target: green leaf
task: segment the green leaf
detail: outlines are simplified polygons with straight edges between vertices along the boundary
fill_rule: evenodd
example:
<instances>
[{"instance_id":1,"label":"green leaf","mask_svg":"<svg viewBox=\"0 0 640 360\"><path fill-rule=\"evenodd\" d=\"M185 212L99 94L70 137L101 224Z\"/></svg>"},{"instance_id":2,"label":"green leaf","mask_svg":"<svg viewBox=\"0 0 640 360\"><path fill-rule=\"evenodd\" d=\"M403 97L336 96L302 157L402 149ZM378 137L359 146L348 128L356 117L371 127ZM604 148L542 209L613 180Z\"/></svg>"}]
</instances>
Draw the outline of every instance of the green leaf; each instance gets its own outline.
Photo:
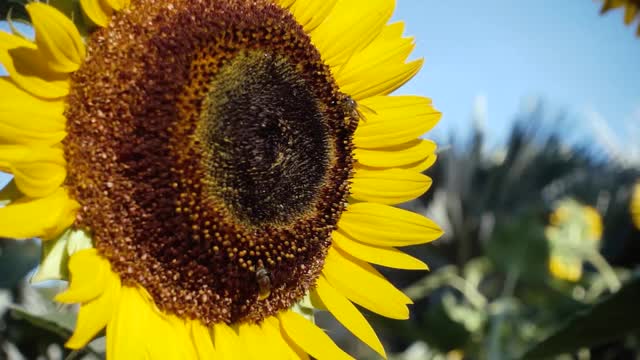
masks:
<instances>
[{"instance_id":1,"label":"green leaf","mask_svg":"<svg viewBox=\"0 0 640 360\"><path fill-rule=\"evenodd\" d=\"M584 347L592 347L610 341L622 338L626 335L640 330L640 313L637 308L640 297L640 275L636 275L630 282L625 285L617 292L607 297L598 303L587 309L578 313L567 321L560 329L538 344L533 347L525 354L525 358L534 359L548 357L558 354L572 352Z\"/></svg>"},{"instance_id":2,"label":"green leaf","mask_svg":"<svg viewBox=\"0 0 640 360\"><path fill-rule=\"evenodd\" d=\"M34 314L23 308L16 306L11 306L11 314L14 318L24 320L36 327L46 330L59 336L64 339L70 337L73 331L75 320L75 314L68 312L58 312L42 315Z\"/></svg>"},{"instance_id":3,"label":"green leaf","mask_svg":"<svg viewBox=\"0 0 640 360\"><path fill-rule=\"evenodd\" d=\"M548 275L547 265L548 267L549 247L544 235L544 226L535 215L524 215L510 220L512 220L499 225L496 230L494 235L487 244L487 254L496 267L506 273L516 272L520 278L535 280L544 278Z\"/></svg>"},{"instance_id":4,"label":"green leaf","mask_svg":"<svg viewBox=\"0 0 640 360\"><path fill-rule=\"evenodd\" d=\"M451 294L447 295L435 303L430 304L425 315L426 324L423 324L423 328L436 329L438 330L424 331L424 339L432 346L445 353L454 350L464 348L470 340L472 333L468 330L466 325L451 317L450 312L456 303ZM460 315L458 312L456 315Z\"/></svg>"},{"instance_id":5,"label":"green leaf","mask_svg":"<svg viewBox=\"0 0 640 360\"><path fill-rule=\"evenodd\" d=\"M43 242L43 250L40 264L37 271L30 281L33 283L50 280L68 280L68 262L71 255L77 251L93 247L92 246L91 238L85 231L76 229L69 229L62 234L58 238Z\"/></svg>"}]
</instances>

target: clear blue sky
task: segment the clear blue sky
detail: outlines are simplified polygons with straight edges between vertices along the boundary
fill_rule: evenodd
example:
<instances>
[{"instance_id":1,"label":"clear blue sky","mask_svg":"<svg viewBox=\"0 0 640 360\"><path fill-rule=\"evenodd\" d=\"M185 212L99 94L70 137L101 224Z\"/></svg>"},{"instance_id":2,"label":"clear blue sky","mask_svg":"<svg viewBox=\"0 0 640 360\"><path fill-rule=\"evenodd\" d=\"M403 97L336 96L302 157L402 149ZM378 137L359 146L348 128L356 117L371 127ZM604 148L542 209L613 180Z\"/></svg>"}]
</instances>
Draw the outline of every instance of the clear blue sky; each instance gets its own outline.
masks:
<instances>
[{"instance_id":1,"label":"clear blue sky","mask_svg":"<svg viewBox=\"0 0 640 360\"><path fill-rule=\"evenodd\" d=\"M525 97L541 97L550 101L554 106L568 110L576 122L576 131L589 130L587 113L598 112L619 136L625 137L630 121L640 125L640 38L635 37L635 27L624 26L620 10L599 16L600 2L589 0L553 0L517 1L513 0L473 1L452 0L448 1L399 0L394 19L406 21L406 34L415 36L417 44L414 56L426 58L423 71L400 92L430 95L444 115L437 133L468 128L473 101L478 96L486 97L488 106L488 120L486 125L494 137L502 137Z\"/></svg>"},{"instance_id":2,"label":"clear blue sky","mask_svg":"<svg viewBox=\"0 0 640 360\"><path fill-rule=\"evenodd\" d=\"M398 0L394 19L406 21L406 35L416 36L417 45L414 56L427 59L421 73L399 92L429 95L444 114L435 134L443 134L452 131L464 131L469 128L472 105L477 97L484 97L488 105L488 119L486 126L494 140L502 137L525 97L541 97L548 100L555 106L569 111L576 122L575 132L584 132L589 129L587 113L597 113L604 118L618 135L624 137L630 122L640 123L640 39L634 36L635 28L623 26L621 10L599 16L600 2L589 0L486 0L482 1L456 0L443 1L427 0Z\"/></svg>"}]
</instances>

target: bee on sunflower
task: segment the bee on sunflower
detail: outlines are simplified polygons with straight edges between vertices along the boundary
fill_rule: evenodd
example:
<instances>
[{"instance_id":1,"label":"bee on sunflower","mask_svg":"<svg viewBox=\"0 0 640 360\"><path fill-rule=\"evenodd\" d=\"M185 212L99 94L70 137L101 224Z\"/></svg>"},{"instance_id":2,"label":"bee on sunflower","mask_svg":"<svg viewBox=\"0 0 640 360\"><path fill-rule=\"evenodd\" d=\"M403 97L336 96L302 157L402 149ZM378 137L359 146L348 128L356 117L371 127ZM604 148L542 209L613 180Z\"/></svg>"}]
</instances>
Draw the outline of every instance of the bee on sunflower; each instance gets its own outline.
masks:
<instances>
[{"instance_id":1,"label":"bee on sunflower","mask_svg":"<svg viewBox=\"0 0 640 360\"><path fill-rule=\"evenodd\" d=\"M436 144L420 137L441 119L426 97L389 95L417 73L423 61L406 61L414 46L413 38L403 37L403 23L388 24L394 8L394 0L79 0L85 16L95 25L84 40L71 18L51 5L35 2L25 5L35 32L35 40L0 31L0 60L9 75L0 79L0 170L13 174L13 180L0 193L0 238L41 238L46 250L43 264L54 262L69 270L69 288L56 297L57 302L80 305L75 332L65 346L78 350L105 329L108 359L309 359L350 359L313 321L313 310L327 310L350 331L384 358L384 347L356 305L393 319L408 319L410 299L386 280L371 264L403 269L426 270L427 265L395 248L433 241L443 233L429 218L392 206L416 198L428 190L432 180L421 173L436 161ZM42 266L39 280L64 276L44 270L61 266ZM358 108L368 110L364 120Z\"/></svg>"}]
</instances>

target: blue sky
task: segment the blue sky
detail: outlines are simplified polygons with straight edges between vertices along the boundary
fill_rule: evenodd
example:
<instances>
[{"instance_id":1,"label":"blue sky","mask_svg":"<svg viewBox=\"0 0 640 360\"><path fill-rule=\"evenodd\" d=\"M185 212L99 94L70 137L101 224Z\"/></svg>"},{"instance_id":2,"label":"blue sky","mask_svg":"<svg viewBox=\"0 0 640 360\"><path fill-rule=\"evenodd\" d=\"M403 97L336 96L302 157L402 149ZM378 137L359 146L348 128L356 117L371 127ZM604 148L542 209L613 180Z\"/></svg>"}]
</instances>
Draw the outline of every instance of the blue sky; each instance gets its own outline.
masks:
<instances>
[{"instance_id":1,"label":"blue sky","mask_svg":"<svg viewBox=\"0 0 640 360\"><path fill-rule=\"evenodd\" d=\"M600 2L589 0L495 0L473 1L398 0L394 19L405 21L407 35L415 36L417 44L413 57L424 57L426 61L423 70L399 92L426 95L433 98L435 104L445 115L434 133L441 136L452 131L463 132L469 128L473 104L479 99L486 104L488 118L485 125L494 141L504 136L514 115L520 110L524 99L543 98L556 108L568 111L573 122L569 129L572 133L589 134L592 118L604 119L618 137L630 141L628 127L640 124L640 40L634 36L635 28L623 26L621 10L599 16ZM0 28L7 29L3 23Z\"/></svg>"},{"instance_id":2,"label":"blue sky","mask_svg":"<svg viewBox=\"0 0 640 360\"><path fill-rule=\"evenodd\" d=\"M595 115L604 118L617 136L629 139L628 128L632 122L640 126L640 38L635 37L635 27L623 26L621 10L599 16L600 2L591 0L539 0L531 1L497 0L471 1L453 0L445 1L399 0L394 18L406 22L406 34L415 36L417 44L414 56L426 58L424 69L400 92L428 95L445 115L436 132L462 131L469 126L472 107L476 97L483 97L487 103L488 119L486 126L491 136L499 138L504 135L509 124L525 98L542 98L551 102L554 107L568 111L572 118L571 131L588 133L591 129L590 122Z\"/></svg>"}]
</instances>

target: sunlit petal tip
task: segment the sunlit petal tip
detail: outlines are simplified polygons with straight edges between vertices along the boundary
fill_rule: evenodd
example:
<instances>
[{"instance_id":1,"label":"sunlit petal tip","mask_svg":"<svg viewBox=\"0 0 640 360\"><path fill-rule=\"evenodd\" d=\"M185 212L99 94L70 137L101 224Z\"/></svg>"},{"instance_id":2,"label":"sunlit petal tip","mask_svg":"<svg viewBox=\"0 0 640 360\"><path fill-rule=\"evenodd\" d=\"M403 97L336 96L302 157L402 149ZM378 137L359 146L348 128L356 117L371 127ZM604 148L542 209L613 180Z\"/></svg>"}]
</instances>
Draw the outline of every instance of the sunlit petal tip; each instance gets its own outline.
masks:
<instances>
[{"instance_id":1,"label":"sunlit petal tip","mask_svg":"<svg viewBox=\"0 0 640 360\"><path fill-rule=\"evenodd\" d=\"M345 297L341 293L331 286L325 278L321 276L317 281L317 286L315 292L322 302L337 320L356 336L384 358L386 359L386 354L382 345L376 334L366 319L354 305Z\"/></svg>"},{"instance_id":2,"label":"sunlit petal tip","mask_svg":"<svg viewBox=\"0 0 640 360\"><path fill-rule=\"evenodd\" d=\"M78 203L68 197L67 192L63 189L58 189L52 194L46 197L33 199L25 198L15 201L4 207L0 208L0 237L22 239L26 239L36 237L40 237L45 240L55 238L59 235L75 221L75 216L79 207Z\"/></svg>"},{"instance_id":3,"label":"sunlit petal tip","mask_svg":"<svg viewBox=\"0 0 640 360\"><path fill-rule=\"evenodd\" d=\"M200 359L215 359L216 355L215 350L213 344L213 340L210 333L209 329L199 321L190 321L191 333L192 340L195 346L197 352Z\"/></svg>"},{"instance_id":4,"label":"sunlit petal tip","mask_svg":"<svg viewBox=\"0 0 640 360\"><path fill-rule=\"evenodd\" d=\"M112 275L108 261L99 256L96 249L91 248L76 252L71 257L68 264L71 280L68 288L63 292L56 295L55 300L62 303L77 303L90 301L103 294L107 287L106 285L113 275Z\"/></svg>"},{"instance_id":5,"label":"sunlit petal tip","mask_svg":"<svg viewBox=\"0 0 640 360\"><path fill-rule=\"evenodd\" d=\"M408 201L417 198L426 192L432 186L432 180L427 176L420 173L409 170L401 169L393 169L376 171L359 168L356 168L356 173L352 180L351 193L352 197L358 200L365 201L375 202L392 205Z\"/></svg>"},{"instance_id":6,"label":"sunlit petal tip","mask_svg":"<svg viewBox=\"0 0 640 360\"><path fill-rule=\"evenodd\" d=\"M29 93L45 99L58 99L67 95L69 90L69 74L56 72L49 67L47 59L41 53L37 48L35 44L20 37L0 30L0 62L4 67L13 82Z\"/></svg>"},{"instance_id":7,"label":"sunlit petal tip","mask_svg":"<svg viewBox=\"0 0 640 360\"><path fill-rule=\"evenodd\" d=\"M124 9L130 5L130 0L106 0L109 5L112 9L116 11L120 11Z\"/></svg>"},{"instance_id":8,"label":"sunlit petal tip","mask_svg":"<svg viewBox=\"0 0 640 360\"><path fill-rule=\"evenodd\" d=\"M382 246L376 246L363 243L353 239L347 235L335 230L332 236L333 241L335 246L354 257L367 262L388 267L409 270L429 270L428 265L422 261L403 252L392 247Z\"/></svg>"},{"instance_id":9,"label":"sunlit petal tip","mask_svg":"<svg viewBox=\"0 0 640 360\"><path fill-rule=\"evenodd\" d=\"M52 6L38 2L33 2L26 5L26 8L31 18L35 30L36 38L35 40L39 50L46 54L48 62L52 70L59 72L72 72L78 69L82 63L86 54L86 50L81 36L77 28L69 18Z\"/></svg>"},{"instance_id":10,"label":"sunlit petal tip","mask_svg":"<svg viewBox=\"0 0 640 360\"><path fill-rule=\"evenodd\" d=\"M344 252L332 247L326 259L323 274L330 284L350 300L369 310L386 317L401 320L409 318L409 310L406 305L413 303L408 297L390 283L374 268L369 264L354 257ZM343 274L349 274L348 280ZM354 288L353 283L360 284Z\"/></svg>"},{"instance_id":11,"label":"sunlit petal tip","mask_svg":"<svg viewBox=\"0 0 640 360\"><path fill-rule=\"evenodd\" d=\"M338 225L339 229L361 242L379 246L405 246L426 243L439 238L443 233L442 229L433 221L421 215L405 210L386 205L374 203L357 203L349 205Z\"/></svg>"},{"instance_id":12,"label":"sunlit petal tip","mask_svg":"<svg viewBox=\"0 0 640 360\"><path fill-rule=\"evenodd\" d=\"M319 360L325 360L354 359L338 347L329 337L325 332L314 324L310 322L302 316L292 311L282 312L278 317L281 323L282 328L293 342L313 357Z\"/></svg>"},{"instance_id":13,"label":"sunlit petal tip","mask_svg":"<svg viewBox=\"0 0 640 360\"><path fill-rule=\"evenodd\" d=\"M395 4L392 0L354 0L350 1L338 1L333 10L321 24L310 34L314 43L322 55L326 63L337 71L356 52L364 48L372 42L382 30L392 14Z\"/></svg>"},{"instance_id":14,"label":"sunlit petal tip","mask_svg":"<svg viewBox=\"0 0 640 360\"><path fill-rule=\"evenodd\" d=\"M113 12L113 9L106 4L101 0L80 0L81 7L88 18L96 25L102 27L106 27L108 24L110 19Z\"/></svg>"}]
</instances>

